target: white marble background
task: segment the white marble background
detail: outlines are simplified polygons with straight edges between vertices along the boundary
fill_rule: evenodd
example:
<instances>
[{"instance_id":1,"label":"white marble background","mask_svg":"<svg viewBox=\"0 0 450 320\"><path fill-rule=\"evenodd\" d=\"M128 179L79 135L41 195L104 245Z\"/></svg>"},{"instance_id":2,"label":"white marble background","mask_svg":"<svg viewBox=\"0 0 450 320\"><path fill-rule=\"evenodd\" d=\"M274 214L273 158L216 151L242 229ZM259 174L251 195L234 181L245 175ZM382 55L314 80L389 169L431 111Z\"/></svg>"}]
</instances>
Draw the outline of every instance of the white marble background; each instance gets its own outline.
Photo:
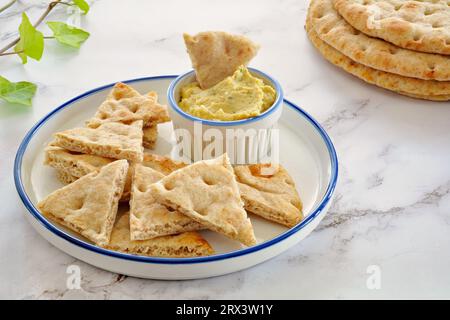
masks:
<instances>
[{"instance_id":1,"label":"white marble background","mask_svg":"<svg viewBox=\"0 0 450 320\"><path fill-rule=\"evenodd\" d=\"M402 97L365 84L324 61L308 42L303 28L307 5L305 0L244 0L222 1L213 0L115 1L98 0L93 2L91 11L81 22L83 27L91 32L91 37L78 52L48 42L42 61L21 65L17 57L0 57L0 75L15 81L26 80L38 83L39 89L32 108L0 104L0 298L34 299L63 298L198 298L202 299L227 298L235 299L256 298L450 298L450 104L425 102ZM12 175L13 159L20 141L28 129L43 115L70 98L94 87L120 80L152 75L181 73L191 67L181 40L181 32L195 32L209 29L222 30L246 34L263 46L252 64L274 75L284 86L286 97L297 103L319 120L328 131L336 146L340 162L340 178L335 201L327 217L309 237L295 247L269 262L235 274L204 280L172 282L135 279L103 271L78 261L51 246L30 227L23 217L24 209L15 191ZM46 1L22 1L0 15L0 45L4 44L15 38L21 11L25 10L33 22L46 7ZM66 267L71 264L80 265L82 273L82 290L66 290ZM381 269L381 290L369 290L366 285L368 265L378 265ZM64 19L66 7L60 7L48 19Z\"/></svg>"}]
</instances>

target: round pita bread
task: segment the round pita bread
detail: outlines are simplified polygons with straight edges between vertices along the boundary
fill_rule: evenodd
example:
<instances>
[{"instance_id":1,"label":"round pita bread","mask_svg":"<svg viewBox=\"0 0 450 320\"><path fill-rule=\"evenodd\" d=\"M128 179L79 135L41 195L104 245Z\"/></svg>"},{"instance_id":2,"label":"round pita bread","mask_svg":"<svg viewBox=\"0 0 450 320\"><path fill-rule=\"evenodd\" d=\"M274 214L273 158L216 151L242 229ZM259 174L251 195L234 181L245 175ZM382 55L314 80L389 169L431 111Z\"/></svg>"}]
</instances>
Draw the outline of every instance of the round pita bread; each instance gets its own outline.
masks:
<instances>
[{"instance_id":1,"label":"round pita bread","mask_svg":"<svg viewBox=\"0 0 450 320\"><path fill-rule=\"evenodd\" d=\"M448 0L426 0L416 1L394 0L333 0L335 8L352 26L370 36L383 39L400 47L425 52L436 53L450 55L450 8Z\"/></svg>"},{"instance_id":2,"label":"round pita bread","mask_svg":"<svg viewBox=\"0 0 450 320\"><path fill-rule=\"evenodd\" d=\"M310 16L311 22L317 34L322 40L350 58L355 61L375 69L410 77L428 80L450 81L450 56L444 56L436 54L418 52L398 47L380 39L370 37L362 33L355 29L342 18L333 7L332 0L312 0L310 7Z\"/></svg>"}]
</instances>

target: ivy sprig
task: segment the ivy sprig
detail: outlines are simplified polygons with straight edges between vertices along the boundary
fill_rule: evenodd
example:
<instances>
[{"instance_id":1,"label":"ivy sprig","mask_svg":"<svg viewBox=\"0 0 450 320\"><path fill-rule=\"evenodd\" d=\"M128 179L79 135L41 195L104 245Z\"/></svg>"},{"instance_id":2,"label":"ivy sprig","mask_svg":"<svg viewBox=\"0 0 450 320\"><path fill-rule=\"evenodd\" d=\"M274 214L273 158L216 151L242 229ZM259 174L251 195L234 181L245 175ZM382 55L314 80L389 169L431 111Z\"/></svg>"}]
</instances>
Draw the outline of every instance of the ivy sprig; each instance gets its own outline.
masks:
<instances>
[{"instance_id":1,"label":"ivy sprig","mask_svg":"<svg viewBox=\"0 0 450 320\"><path fill-rule=\"evenodd\" d=\"M78 7L84 14L88 13L90 8L88 3L84 0L73 0L69 2L65 2L60 0L50 2L46 10L33 25L24 11L22 14L22 20L19 26L19 37L0 50L0 57L4 56L17 54L21 60L23 64L27 63L29 58L39 61L43 55L44 49L44 39L54 39L61 44L76 48L79 48L90 36L89 32L63 22L55 21L48 21L46 24L52 32L52 36L45 36L37 28L53 9L56 5L61 4ZM25 81L15 82L11 82L5 78L0 76L0 98L10 103L15 103L27 105L31 105L31 101L36 91L36 85ZM13 0L0 9L0 13L13 5L18 0Z\"/></svg>"}]
</instances>

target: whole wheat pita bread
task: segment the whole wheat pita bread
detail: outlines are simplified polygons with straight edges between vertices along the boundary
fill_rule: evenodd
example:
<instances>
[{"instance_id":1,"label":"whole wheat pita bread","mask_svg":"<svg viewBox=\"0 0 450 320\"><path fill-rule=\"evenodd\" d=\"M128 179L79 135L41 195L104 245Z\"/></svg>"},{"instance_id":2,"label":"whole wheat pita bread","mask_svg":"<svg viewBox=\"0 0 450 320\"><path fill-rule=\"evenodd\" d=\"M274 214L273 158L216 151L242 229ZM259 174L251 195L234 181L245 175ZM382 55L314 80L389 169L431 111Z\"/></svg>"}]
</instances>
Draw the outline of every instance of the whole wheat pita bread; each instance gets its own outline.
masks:
<instances>
[{"instance_id":1,"label":"whole wheat pita bread","mask_svg":"<svg viewBox=\"0 0 450 320\"><path fill-rule=\"evenodd\" d=\"M157 124L153 124L149 126L144 128L143 129L143 144L144 148L153 149L154 149L157 140L158 134Z\"/></svg>"},{"instance_id":2,"label":"whole wheat pita bread","mask_svg":"<svg viewBox=\"0 0 450 320\"><path fill-rule=\"evenodd\" d=\"M370 36L383 39L400 47L419 51L449 55L450 53L450 8L448 0L426 0L416 1L394 0L368 0L364 1L356 0L334 0L334 4L337 10L352 26Z\"/></svg>"},{"instance_id":3,"label":"whole wheat pita bread","mask_svg":"<svg viewBox=\"0 0 450 320\"><path fill-rule=\"evenodd\" d=\"M234 173L229 161L228 156L224 155L212 160L200 161L175 171L154 184L150 185L148 190L152 193L158 202L173 209L181 212L209 229L223 234L250 246L256 243L252 225L243 207Z\"/></svg>"},{"instance_id":4,"label":"whole wheat pita bread","mask_svg":"<svg viewBox=\"0 0 450 320\"><path fill-rule=\"evenodd\" d=\"M450 96L450 82L446 82L429 80L429 81L401 76L374 69L355 62L332 47L327 44L319 38L317 34L310 26L307 20L307 25L308 35L311 41L314 45L328 61L349 73L369 83L394 92L412 97L417 98L435 101L446 101Z\"/></svg>"},{"instance_id":5,"label":"whole wheat pita bread","mask_svg":"<svg viewBox=\"0 0 450 320\"><path fill-rule=\"evenodd\" d=\"M79 178L72 175L63 169L56 169L56 176L59 181L63 184L69 184L79 179Z\"/></svg>"},{"instance_id":6,"label":"whole wheat pita bread","mask_svg":"<svg viewBox=\"0 0 450 320\"><path fill-rule=\"evenodd\" d=\"M130 231L132 240L144 240L166 235L178 234L183 232L200 230L203 229L202 225L181 213L170 209L157 202L152 195L149 186L163 178L164 175L150 168L137 164L134 169L133 181L131 190L130 211Z\"/></svg>"},{"instance_id":7,"label":"whole wheat pita bread","mask_svg":"<svg viewBox=\"0 0 450 320\"><path fill-rule=\"evenodd\" d=\"M182 168L187 166L187 164L183 162L174 160L168 157L162 156L155 154L148 153L144 153L144 156L142 164L146 167L151 168L163 174L164 175L168 175L174 171Z\"/></svg>"},{"instance_id":8,"label":"whole wheat pita bread","mask_svg":"<svg viewBox=\"0 0 450 320\"><path fill-rule=\"evenodd\" d=\"M303 217L302 212L302 204L293 180L282 166L278 164L278 170L272 174L268 175L262 175L260 171L260 164L258 165L243 165L235 166L234 168L245 209L250 212L272 221L282 224L288 227L292 227L301 221Z\"/></svg>"},{"instance_id":9,"label":"whole wheat pita bread","mask_svg":"<svg viewBox=\"0 0 450 320\"><path fill-rule=\"evenodd\" d=\"M97 172L104 166L116 160L108 158L93 155L89 155L70 151L53 145L53 141L45 150L45 159L44 164L51 166L57 170L57 178L64 184L72 183L81 177L93 172ZM133 165L131 164L128 170L125 186L120 201L128 201L130 197L130 193L132 172Z\"/></svg>"},{"instance_id":10,"label":"whole wheat pita bread","mask_svg":"<svg viewBox=\"0 0 450 320\"><path fill-rule=\"evenodd\" d=\"M98 172L91 173L64 187L53 192L44 199L38 203L37 207L45 216L77 232L99 245L104 245L108 243L117 212L119 200L123 191L128 168L128 164L126 160L119 160L105 166Z\"/></svg>"},{"instance_id":11,"label":"whole wheat pita bread","mask_svg":"<svg viewBox=\"0 0 450 320\"><path fill-rule=\"evenodd\" d=\"M184 41L192 63L192 65L195 70L198 83L204 89L210 88L235 72L239 66L248 64L251 59L255 56L258 50L259 46L255 44L246 37L239 35L234 35L223 32L217 32L209 31L199 33L193 37L184 33Z\"/></svg>"},{"instance_id":12,"label":"whole wheat pita bread","mask_svg":"<svg viewBox=\"0 0 450 320\"><path fill-rule=\"evenodd\" d=\"M125 213L118 218L112 231L110 242L103 247L112 250L131 254L161 257L170 257L179 258L201 256L205 256L214 254L214 250L206 240L198 232L188 232L177 235L165 236L147 240L131 240L130 235L129 214Z\"/></svg>"},{"instance_id":13,"label":"whole wheat pita bread","mask_svg":"<svg viewBox=\"0 0 450 320\"><path fill-rule=\"evenodd\" d=\"M88 155L74 152L55 146L51 143L46 149L45 156L45 164L49 165L57 169L57 177L63 184L68 184L73 182L82 176L92 172L98 172L102 166L115 160L93 155ZM142 165L151 168L165 175L167 175L174 171L187 165L185 163L173 160L167 157L161 156L154 154L144 153ZM129 166L127 177L123 193L120 201L128 201L130 198L132 174L133 173L134 163L132 162Z\"/></svg>"},{"instance_id":14,"label":"whole wheat pita bread","mask_svg":"<svg viewBox=\"0 0 450 320\"><path fill-rule=\"evenodd\" d=\"M152 91L145 95L142 95L131 87L123 83L116 83L104 102L101 104L93 118L89 119L86 123L87 127L96 128L105 122L119 122L129 124L138 120L143 120L143 126L146 127L155 124L170 121L170 116L169 118L167 107L159 104L157 101L158 97L156 93Z\"/></svg>"},{"instance_id":15,"label":"whole wheat pita bread","mask_svg":"<svg viewBox=\"0 0 450 320\"><path fill-rule=\"evenodd\" d=\"M137 162L141 162L143 158L143 145L142 147L143 132L142 128L143 122L141 120L133 122L129 125L116 122L107 122L102 124L96 128L78 128L66 130L55 134L55 145L71 151L111 158L116 159L125 159Z\"/></svg>"},{"instance_id":16,"label":"whole wheat pita bread","mask_svg":"<svg viewBox=\"0 0 450 320\"><path fill-rule=\"evenodd\" d=\"M98 172L100 168L114 161L114 159L102 157L94 155L84 154L67 150L59 147L50 145L45 150L45 157L44 164L48 165L58 170L63 171L76 178L79 178L92 172Z\"/></svg>"},{"instance_id":17,"label":"whole wheat pita bread","mask_svg":"<svg viewBox=\"0 0 450 320\"><path fill-rule=\"evenodd\" d=\"M354 61L375 69L410 77L428 80L450 81L450 56L444 56L436 54L423 53L401 48L379 39L370 37L356 30L339 15L333 6L332 0L312 0L310 6L310 13L307 18L312 19L311 24L319 37L322 40L350 58Z\"/></svg>"}]
</instances>

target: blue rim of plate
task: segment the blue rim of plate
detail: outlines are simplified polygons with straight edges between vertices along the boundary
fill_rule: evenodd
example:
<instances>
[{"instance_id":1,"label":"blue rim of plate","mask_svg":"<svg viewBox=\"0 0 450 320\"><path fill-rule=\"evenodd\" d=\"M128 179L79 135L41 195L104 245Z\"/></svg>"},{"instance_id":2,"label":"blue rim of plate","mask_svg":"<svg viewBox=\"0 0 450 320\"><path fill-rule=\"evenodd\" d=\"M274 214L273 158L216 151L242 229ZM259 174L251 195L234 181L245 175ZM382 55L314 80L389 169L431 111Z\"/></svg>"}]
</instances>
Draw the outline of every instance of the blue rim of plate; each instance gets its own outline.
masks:
<instances>
[{"instance_id":1,"label":"blue rim of plate","mask_svg":"<svg viewBox=\"0 0 450 320\"><path fill-rule=\"evenodd\" d=\"M302 229L318 216L326 206L331 198L336 186L338 174L338 164L336 151L328 135L320 125L310 115L294 104L284 98L284 102L290 107L304 117L315 127L322 137L326 145L330 156L331 170L331 178L325 194L317 208L303 220L298 224L275 238L254 246L226 253L203 257L185 258L165 258L140 256L113 251L101 248L76 238L54 226L46 220L32 203L24 189L22 181L22 162L23 156L31 139L43 124L54 115L63 109L69 106L76 101L98 92L112 87L115 83L111 83L86 92L64 103L49 113L34 125L25 136L17 151L14 164L14 178L16 189L23 203L28 210L43 226L54 234L82 248L93 252L112 257L137 262L160 264L190 264L212 262L241 256L256 252L263 249L271 246L287 238ZM166 79L174 79L178 76L172 75L159 76L138 78L125 81L123 83L130 83L144 81L152 81Z\"/></svg>"},{"instance_id":2,"label":"blue rim of plate","mask_svg":"<svg viewBox=\"0 0 450 320\"><path fill-rule=\"evenodd\" d=\"M193 74L195 70L192 70L180 75L170 84L167 92L167 96L168 102L173 110L185 118L192 121L198 121L205 125L212 126L232 126L248 124L253 122L264 118L271 114L281 107L284 100L283 91L278 81L269 75L257 69L248 67L248 70L250 70L252 74L257 75L258 78L267 80L274 88L277 94L276 98L274 102L271 107L261 114L257 116L251 118L233 121L222 121L206 120L192 115L187 113L180 108L174 98L175 89L180 81Z\"/></svg>"}]
</instances>

